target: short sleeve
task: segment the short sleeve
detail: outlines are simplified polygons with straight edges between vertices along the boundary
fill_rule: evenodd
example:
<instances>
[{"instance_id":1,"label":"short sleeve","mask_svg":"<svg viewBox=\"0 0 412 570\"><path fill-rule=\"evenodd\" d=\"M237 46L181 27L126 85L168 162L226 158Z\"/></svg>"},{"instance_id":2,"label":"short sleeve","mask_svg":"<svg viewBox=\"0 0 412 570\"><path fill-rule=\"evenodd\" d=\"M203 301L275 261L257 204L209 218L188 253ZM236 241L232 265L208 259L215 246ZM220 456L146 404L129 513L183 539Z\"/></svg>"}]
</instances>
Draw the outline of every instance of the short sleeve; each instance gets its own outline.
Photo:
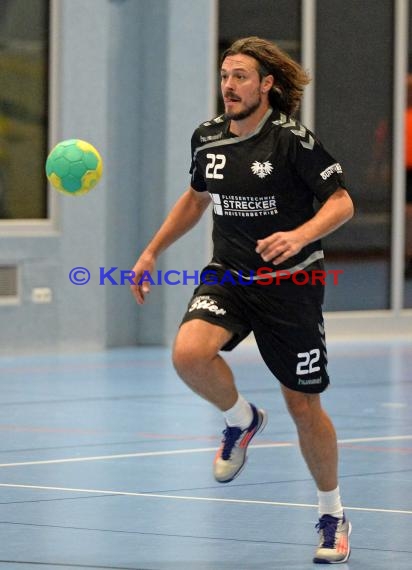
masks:
<instances>
[{"instance_id":1,"label":"short sleeve","mask_svg":"<svg viewBox=\"0 0 412 570\"><path fill-rule=\"evenodd\" d=\"M197 160L197 149L200 145L199 137L197 135L196 131L192 136L191 143L191 165L190 169L191 179L191 185L194 190L201 192L203 192L207 190L206 182L204 178L203 174Z\"/></svg>"},{"instance_id":2,"label":"short sleeve","mask_svg":"<svg viewBox=\"0 0 412 570\"><path fill-rule=\"evenodd\" d=\"M291 136L289 157L295 171L303 181L312 191L316 197L321 203L328 199L334 192L340 188L346 188L342 166L325 149L319 140L312 134L308 130L305 137Z\"/></svg>"}]
</instances>

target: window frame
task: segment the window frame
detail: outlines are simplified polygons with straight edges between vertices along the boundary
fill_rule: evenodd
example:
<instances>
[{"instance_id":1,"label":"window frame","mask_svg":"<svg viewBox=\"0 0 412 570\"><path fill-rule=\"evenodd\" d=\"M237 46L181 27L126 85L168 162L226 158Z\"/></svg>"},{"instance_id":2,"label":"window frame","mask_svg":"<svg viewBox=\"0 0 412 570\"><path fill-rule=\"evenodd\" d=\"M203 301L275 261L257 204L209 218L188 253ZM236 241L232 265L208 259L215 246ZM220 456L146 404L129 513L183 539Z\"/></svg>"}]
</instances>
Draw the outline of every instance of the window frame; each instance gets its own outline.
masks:
<instances>
[{"instance_id":1,"label":"window frame","mask_svg":"<svg viewBox=\"0 0 412 570\"><path fill-rule=\"evenodd\" d=\"M50 18L49 34L48 83L48 100L49 118L47 132L48 149L59 140L59 115L58 113L60 96L59 87L59 66L60 56L59 43L61 12L58 0L49 0ZM47 218L27 219L23 218L15 219L0 220L0 237L8 237L49 236L58 235L59 219L59 197L56 192L52 190L49 182L45 190L47 193Z\"/></svg>"}]
</instances>

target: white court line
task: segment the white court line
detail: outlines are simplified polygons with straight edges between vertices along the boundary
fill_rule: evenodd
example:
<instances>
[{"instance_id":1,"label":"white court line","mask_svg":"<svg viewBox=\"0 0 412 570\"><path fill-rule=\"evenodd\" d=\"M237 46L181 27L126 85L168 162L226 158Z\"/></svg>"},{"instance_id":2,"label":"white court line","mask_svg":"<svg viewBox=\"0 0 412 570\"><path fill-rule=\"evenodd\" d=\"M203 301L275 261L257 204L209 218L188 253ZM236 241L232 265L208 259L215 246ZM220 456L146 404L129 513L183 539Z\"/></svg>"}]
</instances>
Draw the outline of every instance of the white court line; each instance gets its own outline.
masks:
<instances>
[{"instance_id":1,"label":"white court line","mask_svg":"<svg viewBox=\"0 0 412 570\"><path fill-rule=\"evenodd\" d=\"M60 463L107 460L128 458L145 457L174 455L200 453L209 452L216 452L218 446L215 447L201 448L159 451L151 452L140 452L124 454L118 454L99 456L81 457L77 457L61 459L43 460L0 464L0 468L7 467L23 466L47 464ZM279 447L292 447L297 444L292 443L275 443L271 444L266 444L251 446L248 448Z\"/></svg>"},{"instance_id":2,"label":"white court line","mask_svg":"<svg viewBox=\"0 0 412 570\"><path fill-rule=\"evenodd\" d=\"M385 441L410 440L412 439L412 435L399 435L397 436L383 436L364 438L358 438L344 439L338 440L338 443L361 443L376 442Z\"/></svg>"},{"instance_id":3,"label":"white court line","mask_svg":"<svg viewBox=\"0 0 412 570\"><path fill-rule=\"evenodd\" d=\"M30 461L7 463L0 464L0 468L24 466L69 463L84 462L119 459L143 457L149 457L175 455L211 452L216 452L217 446L215 447L201 448L170 450L147 452L141 452L83 457L75 457L59 459ZM400 435L398 436L386 436L363 438L355 438L338 440L338 444L351 443L362 443L390 441L412 440L412 435ZM291 447L297 446L297 443L291 442L282 442L280 443L274 443L250 445L249 448L260 449Z\"/></svg>"},{"instance_id":4,"label":"white court line","mask_svg":"<svg viewBox=\"0 0 412 570\"><path fill-rule=\"evenodd\" d=\"M234 499L175 495L121 491L89 489L47 486L16 484L5 484L0 483L0 487L7 488L16 488L37 490L56 491L81 493L105 495L168 499L172 500L195 501L225 503L238 504L261 505L281 507L310 508L318 508L318 504L292 503L260 500ZM349 507L345 506L345 510L394 514L401 514L412 515L412 510L402 510L375 508L357 507Z\"/></svg>"}]
</instances>

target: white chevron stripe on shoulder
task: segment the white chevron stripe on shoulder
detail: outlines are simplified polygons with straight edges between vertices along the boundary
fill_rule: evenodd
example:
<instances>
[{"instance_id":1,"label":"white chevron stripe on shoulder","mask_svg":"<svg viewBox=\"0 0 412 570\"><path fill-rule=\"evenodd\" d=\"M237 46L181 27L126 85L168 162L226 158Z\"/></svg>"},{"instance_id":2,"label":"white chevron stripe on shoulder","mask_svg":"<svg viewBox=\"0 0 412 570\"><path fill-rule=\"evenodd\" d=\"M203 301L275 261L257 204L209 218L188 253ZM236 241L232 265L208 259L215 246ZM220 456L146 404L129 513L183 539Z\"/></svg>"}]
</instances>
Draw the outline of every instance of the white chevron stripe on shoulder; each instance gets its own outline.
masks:
<instances>
[{"instance_id":1,"label":"white chevron stripe on shoulder","mask_svg":"<svg viewBox=\"0 0 412 570\"><path fill-rule=\"evenodd\" d=\"M299 130L295 129L291 129L291 132L296 135L301 137L305 137L306 135L307 129L302 125L301 124Z\"/></svg>"},{"instance_id":2,"label":"white chevron stripe on shoulder","mask_svg":"<svg viewBox=\"0 0 412 570\"><path fill-rule=\"evenodd\" d=\"M303 125L297 124L296 120L290 118L281 112L279 120L272 121L272 124L280 126L283 128L288 129L296 136L297 136L304 140L299 141L302 146L307 149L312 150L315 142L313 137L307 130ZM290 128L292 127L299 127L297 128Z\"/></svg>"},{"instance_id":3,"label":"white chevron stripe on shoulder","mask_svg":"<svg viewBox=\"0 0 412 570\"><path fill-rule=\"evenodd\" d=\"M313 136L309 134L309 139L306 143L305 141L300 141L300 143L303 147L308 149L311 150L313 149L314 143L315 142Z\"/></svg>"},{"instance_id":4,"label":"white chevron stripe on shoulder","mask_svg":"<svg viewBox=\"0 0 412 570\"><path fill-rule=\"evenodd\" d=\"M287 116L285 114L281 113L280 114L280 118L278 120L272 121L273 124L278 125L282 125L287 122Z\"/></svg>"}]
</instances>

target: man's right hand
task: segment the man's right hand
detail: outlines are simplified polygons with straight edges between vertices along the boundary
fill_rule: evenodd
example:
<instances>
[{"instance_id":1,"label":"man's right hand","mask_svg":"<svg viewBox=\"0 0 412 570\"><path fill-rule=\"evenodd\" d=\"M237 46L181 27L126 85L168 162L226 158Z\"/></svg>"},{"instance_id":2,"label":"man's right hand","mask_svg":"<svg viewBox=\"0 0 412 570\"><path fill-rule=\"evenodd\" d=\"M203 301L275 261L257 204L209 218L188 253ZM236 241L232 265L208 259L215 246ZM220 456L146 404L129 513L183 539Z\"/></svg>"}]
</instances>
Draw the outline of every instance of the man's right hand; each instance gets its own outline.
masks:
<instances>
[{"instance_id":1,"label":"man's right hand","mask_svg":"<svg viewBox=\"0 0 412 570\"><path fill-rule=\"evenodd\" d=\"M133 281L135 282L130 287L132 293L137 303L141 305L144 303L146 294L150 293L150 282L145 278L139 286L139 283L144 275L149 273L151 276L155 270L156 258L150 252L144 251L133 268L134 276Z\"/></svg>"}]
</instances>

